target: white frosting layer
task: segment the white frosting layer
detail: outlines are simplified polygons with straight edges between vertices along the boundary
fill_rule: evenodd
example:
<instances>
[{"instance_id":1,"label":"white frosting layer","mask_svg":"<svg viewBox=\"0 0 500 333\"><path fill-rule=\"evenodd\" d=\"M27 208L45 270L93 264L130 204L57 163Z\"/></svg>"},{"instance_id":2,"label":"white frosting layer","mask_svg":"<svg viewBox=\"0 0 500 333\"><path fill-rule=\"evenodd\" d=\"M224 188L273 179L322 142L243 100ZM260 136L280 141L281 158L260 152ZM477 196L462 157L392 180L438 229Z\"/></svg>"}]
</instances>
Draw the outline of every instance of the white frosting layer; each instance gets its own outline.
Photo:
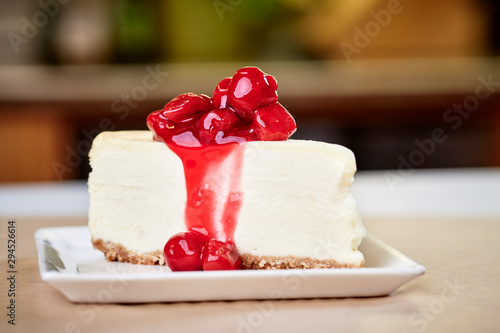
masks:
<instances>
[{"instance_id":1,"label":"white frosting layer","mask_svg":"<svg viewBox=\"0 0 500 333\"><path fill-rule=\"evenodd\" d=\"M338 145L312 141L289 140L274 142L248 142L245 147L241 186L243 201L234 238L239 252L262 256L295 256L319 259L333 259L340 263L358 266L363 260L363 255L356 249L366 233L355 206L350 189L356 169L354 155L349 149ZM150 131L102 132L94 141L90 155L92 170L88 181L90 197L89 228L94 238L121 244L130 250L140 253L161 250L170 236L185 229L184 216L186 197L185 181L181 161L165 144L153 141Z\"/></svg>"}]
</instances>

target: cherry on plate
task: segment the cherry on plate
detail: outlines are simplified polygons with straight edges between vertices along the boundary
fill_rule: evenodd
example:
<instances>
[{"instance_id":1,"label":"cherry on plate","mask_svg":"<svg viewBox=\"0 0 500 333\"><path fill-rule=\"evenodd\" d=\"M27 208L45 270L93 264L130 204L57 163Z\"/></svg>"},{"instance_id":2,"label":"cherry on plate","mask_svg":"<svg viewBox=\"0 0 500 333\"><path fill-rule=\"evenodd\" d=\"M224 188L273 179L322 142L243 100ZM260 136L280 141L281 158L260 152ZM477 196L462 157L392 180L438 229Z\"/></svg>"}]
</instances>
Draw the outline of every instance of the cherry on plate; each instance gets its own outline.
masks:
<instances>
[{"instance_id":1,"label":"cherry on plate","mask_svg":"<svg viewBox=\"0 0 500 333\"><path fill-rule=\"evenodd\" d=\"M167 264L172 271L195 271L203 269L201 256L202 250L207 240L206 236L194 231L190 231L186 232L181 232L176 234L169 239L165 245L164 250L164 257Z\"/></svg>"},{"instance_id":2,"label":"cherry on plate","mask_svg":"<svg viewBox=\"0 0 500 333\"><path fill-rule=\"evenodd\" d=\"M203 270L207 271L210 270L239 270L242 266L242 262L239 254L235 246L231 244L219 241L215 239L211 239L204 247L202 253L202 262Z\"/></svg>"}]
</instances>

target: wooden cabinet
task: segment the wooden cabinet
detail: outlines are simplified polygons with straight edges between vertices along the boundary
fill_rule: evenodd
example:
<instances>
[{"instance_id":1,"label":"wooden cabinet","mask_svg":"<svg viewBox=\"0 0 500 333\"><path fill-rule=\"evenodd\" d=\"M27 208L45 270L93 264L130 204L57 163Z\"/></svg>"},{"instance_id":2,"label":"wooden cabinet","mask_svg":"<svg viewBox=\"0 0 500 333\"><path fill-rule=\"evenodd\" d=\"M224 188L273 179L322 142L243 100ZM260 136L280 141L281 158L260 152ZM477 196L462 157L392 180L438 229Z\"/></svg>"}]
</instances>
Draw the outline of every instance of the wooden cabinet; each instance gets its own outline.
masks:
<instances>
[{"instance_id":1,"label":"wooden cabinet","mask_svg":"<svg viewBox=\"0 0 500 333\"><path fill-rule=\"evenodd\" d=\"M29 106L17 108L13 106L9 108L3 108L0 112L0 154L1 158L0 175L0 182L21 181L44 181L75 178L76 168L64 175L58 176L54 169L59 161L65 162L65 149L74 146L74 134L71 124L66 123L64 119L60 114L49 109L41 109Z\"/></svg>"},{"instance_id":2,"label":"wooden cabinet","mask_svg":"<svg viewBox=\"0 0 500 333\"><path fill-rule=\"evenodd\" d=\"M443 162L429 166L500 166L500 58L444 58L440 59L384 60L367 60L348 63L344 61L259 63L255 64L278 79L280 100L298 120L299 129L294 137L323 139L348 145L355 152L362 168L398 168L399 155L407 156L419 146L414 142L432 138L433 129L442 128L450 139L435 153ZM220 79L231 75L244 64L234 63L215 64L158 64L131 66L69 66L55 67L33 66L0 66L0 182L86 178L89 170L87 153L93 137L102 130L146 129L145 118L149 113L162 107L169 100L177 95L188 91L210 95ZM329 130L341 130L344 141L328 135ZM461 112L453 111L456 105L474 110ZM385 164L374 164L369 160L385 158ZM457 155L462 155L460 164L453 161ZM321 124L325 136L321 136L317 124Z\"/></svg>"}]
</instances>

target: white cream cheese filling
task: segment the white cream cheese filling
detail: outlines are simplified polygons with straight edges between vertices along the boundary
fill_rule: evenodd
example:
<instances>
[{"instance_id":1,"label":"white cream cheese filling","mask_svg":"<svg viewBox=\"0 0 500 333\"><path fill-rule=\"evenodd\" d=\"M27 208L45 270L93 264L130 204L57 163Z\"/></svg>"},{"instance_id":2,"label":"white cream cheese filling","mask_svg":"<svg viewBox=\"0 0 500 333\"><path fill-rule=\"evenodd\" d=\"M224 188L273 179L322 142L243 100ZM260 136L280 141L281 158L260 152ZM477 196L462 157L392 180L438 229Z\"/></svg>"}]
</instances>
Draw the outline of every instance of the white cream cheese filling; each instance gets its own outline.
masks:
<instances>
[{"instance_id":1,"label":"white cream cheese filling","mask_svg":"<svg viewBox=\"0 0 500 333\"><path fill-rule=\"evenodd\" d=\"M325 260L333 259L342 264L357 265L363 262L363 255L356 249L366 233L356 208L350 189L356 169L354 154L348 149L338 145L312 141L289 140L248 142L245 146L241 184L243 200L234 237L236 245L241 254L247 253L258 256L294 256ZM178 232L185 231L184 212L186 201L185 181L181 160L163 143L153 141L150 131L101 132L94 141L90 154L91 171L88 182L90 198L89 227L93 238L120 244L129 250L138 253L161 251L169 237Z\"/></svg>"}]
</instances>

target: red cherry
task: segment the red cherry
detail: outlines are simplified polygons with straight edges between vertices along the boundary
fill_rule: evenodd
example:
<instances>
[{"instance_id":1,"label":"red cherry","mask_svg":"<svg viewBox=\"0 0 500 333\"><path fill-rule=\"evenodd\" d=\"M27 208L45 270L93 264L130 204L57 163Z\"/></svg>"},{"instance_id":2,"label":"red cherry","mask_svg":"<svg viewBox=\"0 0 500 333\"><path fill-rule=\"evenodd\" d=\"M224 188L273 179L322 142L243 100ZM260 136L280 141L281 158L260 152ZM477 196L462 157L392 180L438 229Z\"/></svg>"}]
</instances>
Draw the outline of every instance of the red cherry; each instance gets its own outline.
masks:
<instances>
[{"instance_id":1,"label":"red cherry","mask_svg":"<svg viewBox=\"0 0 500 333\"><path fill-rule=\"evenodd\" d=\"M246 125L237 127L228 132L228 137L233 137L241 138L243 142L244 141L248 142L253 141L258 141L259 139L254 130L251 126L252 123L247 123Z\"/></svg>"},{"instance_id":2,"label":"red cherry","mask_svg":"<svg viewBox=\"0 0 500 333\"><path fill-rule=\"evenodd\" d=\"M203 115L200 120L199 125L199 137L201 142L205 144L211 143L215 142L215 139L218 133L222 131L222 134L218 134L220 135L227 136L229 130L233 128L237 128L241 122L241 120L233 110L229 109L217 109Z\"/></svg>"},{"instance_id":3,"label":"red cherry","mask_svg":"<svg viewBox=\"0 0 500 333\"><path fill-rule=\"evenodd\" d=\"M227 106L227 93L229 84L232 78L228 77L220 81L216 88L215 88L213 96L212 101L214 108L226 108Z\"/></svg>"},{"instance_id":4,"label":"red cherry","mask_svg":"<svg viewBox=\"0 0 500 333\"><path fill-rule=\"evenodd\" d=\"M235 246L231 244L222 242L214 239L212 239L207 243L206 243L202 251L202 266L205 271L212 270L237 270L242 268L242 262L240 256Z\"/></svg>"},{"instance_id":5,"label":"red cherry","mask_svg":"<svg viewBox=\"0 0 500 333\"><path fill-rule=\"evenodd\" d=\"M260 140L267 141L283 141L289 138L296 130L296 125L294 119L286 109L280 103L276 103L271 105L265 106L260 108L256 111L254 119L252 123L252 128L254 129L255 133Z\"/></svg>"},{"instance_id":6,"label":"red cherry","mask_svg":"<svg viewBox=\"0 0 500 333\"><path fill-rule=\"evenodd\" d=\"M211 99L207 96L202 94L198 95L191 93L186 93L177 96L168 103L167 103L163 109L163 116L168 119L174 122L181 122L186 120L192 118L192 115L198 112L207 112L213 109L212 103Z\"/></svg>"},{"instance_id":7,"label":"red cherry","mask_svg":"<svg viewBox=\"0 0 500 333\"><path fill-rule=\"evenodd\" d=\"M197 123L198 119L197 117L191 118L179 123L175 123L164 116L162 110L156 111L150 114L147 119L147 126L153 133L153 138L157 141L168 143L173 143L179 146L192 147L199 147L201 145L197 137L198 135Z\"/></svg>"},{"instance_id":8,"label":"red cherry","mask_svg":"<svg viewBox=\"0 0 500 333\"><path fill-rule=\"evenodd\" d=\"M228 98L229 106L233 107L241 118L249 122L253 119L255 110L259 107L274 103L278 101L278 96L276 91L277 87L277 83L274 77L266 74L256 67L245 67L238 70L230 81L228 88Z\"/></svg>"},{"instance_id":9,"label":"red cherry","mask_svg":"<svg viewBox=\"0 0 500 333\"><path fill-rule=\"evenodd\" d=\"M165 142L168 140L165 134L171 134L171 131L175 129L175 124L171 121L167 119L163 115L163 110L159 110L151 113L147 118L147 125L149 129L153 132L154 139L157 141L161 141Z\"/></svg>"},{"instance_id":10,"label":"red cherry","mask_svg":"<svg viewBox=\"0 0 500 333\"><path fill-rule=\"evenodd\" d=\"M201 254L204 246L208 239L207 237L197 232L192 231L186 232L177 233L168 240L164 248L164 257L167 264L172 271L191 271L202 270L202 263Z\"/></svg>"},{"instance_id":11,"label":"red cherry","mask_svg":"<svg viewBox=\"0 0 500 333\"><path fill-rule=\"evenodd\" d=\"M233 78L226 78L220 81L214 92L212 99L205 95L198 95L190 93L179 95L167 104L163 110L151 113L147 120L147 125L154 134L154 140L161 141L177 146L194 147L200 147L204 145L261 140L285 140L296 131L295 122L291 116L277 101L277 82L273 77L264 73L256 67L244 67L236 72Z\"/></svg>"}]
</instances>

